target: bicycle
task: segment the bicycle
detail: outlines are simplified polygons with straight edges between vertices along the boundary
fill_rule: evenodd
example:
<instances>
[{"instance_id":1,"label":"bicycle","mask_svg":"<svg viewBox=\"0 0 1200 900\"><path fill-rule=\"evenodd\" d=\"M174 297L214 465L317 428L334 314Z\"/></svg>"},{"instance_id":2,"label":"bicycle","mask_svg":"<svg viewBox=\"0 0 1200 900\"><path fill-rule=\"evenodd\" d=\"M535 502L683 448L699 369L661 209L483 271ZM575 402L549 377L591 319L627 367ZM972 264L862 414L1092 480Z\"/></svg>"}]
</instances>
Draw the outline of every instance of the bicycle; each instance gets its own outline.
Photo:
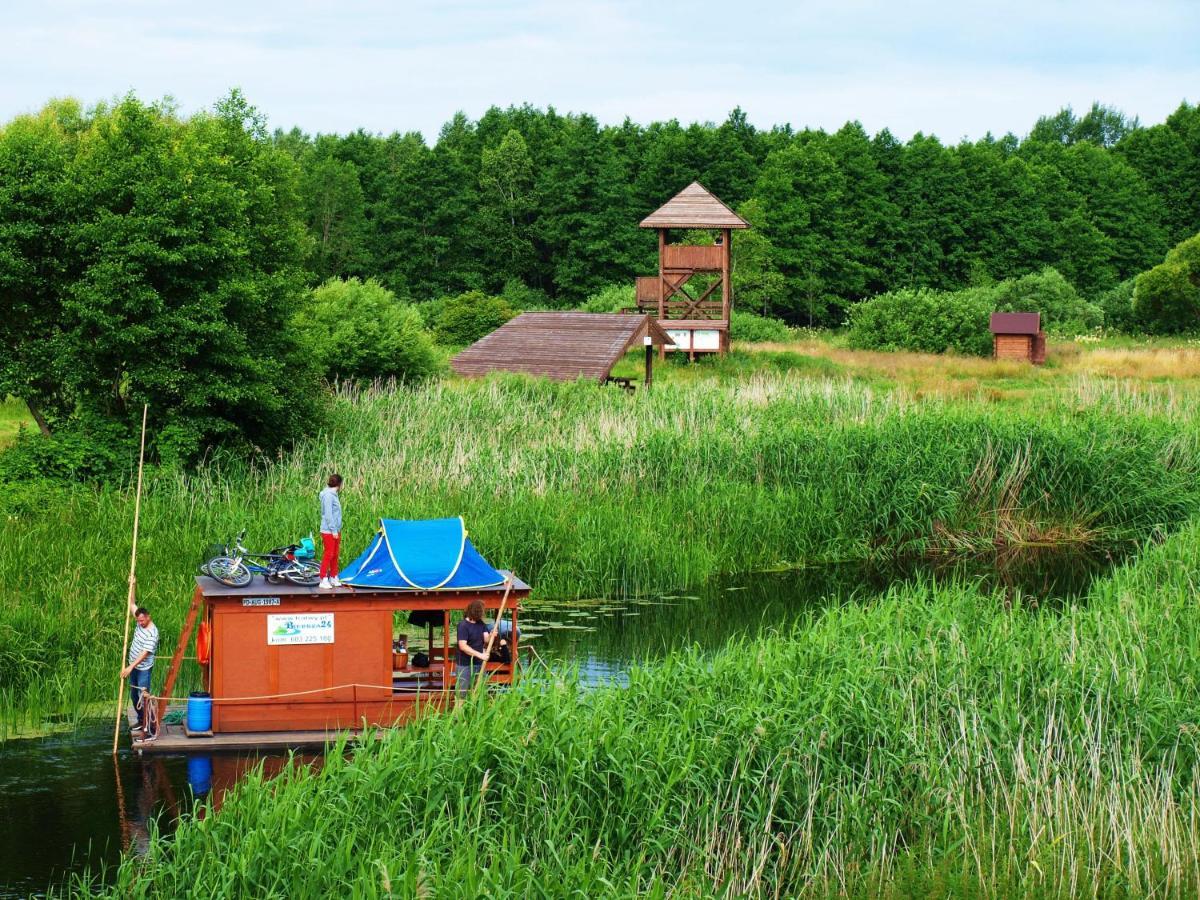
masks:
<instances>
[{"instance_id":1,"label":"bicycle","mask_svg":"<svg viewBox=\"0 0 1200 900\"><path fill-rule=\"evenodd\" d=\"M252 583L254 573L262 574L267 583L277 584L286 581L302 586L313 586L319 583L319 566L313 559L315 549L312 537L305 538L299 543L273 549L267 553L252 553L242 545L247 531L243 530L234 540L232 550L229 546L210 548L217 550L200 568L201 572L230 587L244 587Z\"/></svg>"}]
</instances>

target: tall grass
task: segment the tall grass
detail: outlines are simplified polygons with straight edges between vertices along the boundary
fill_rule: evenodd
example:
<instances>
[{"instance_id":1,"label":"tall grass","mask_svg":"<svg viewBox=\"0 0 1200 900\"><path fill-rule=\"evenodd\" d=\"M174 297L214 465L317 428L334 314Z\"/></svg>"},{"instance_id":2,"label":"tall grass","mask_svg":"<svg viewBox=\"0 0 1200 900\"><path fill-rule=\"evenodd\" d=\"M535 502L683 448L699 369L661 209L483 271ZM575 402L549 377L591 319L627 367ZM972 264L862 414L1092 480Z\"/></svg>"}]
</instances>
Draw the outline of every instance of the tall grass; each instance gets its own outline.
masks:
<instances>
[{"instance_id":1,"label":"tall grass","mask_svg":"<svg viewBox=\"0 0 1200 900\"><path fill-rule=\"evenodd\" d=\"M161 625L164 656L178 631L202 548L246 525L251 545L266 549L317 527L315 494L329 469L345 474L346 556L367 543L380 516L427 517L464 514L475 543L493 563L515 569L544 596L571 597L681 587L721 573L826 561L881 558L943 550L991 555L1052 542L1110 547L1164 532L1196 510L1200 497L1195 408L1173 407L1160 396L1127 391L1126 410L1116 409L1121 387L1082 381L1078 390L1024 411L966 402L917 401L844 382L772 374L727 382L661 386L633 397L587 384L559 385L522 379L343 392L336 400L333 424L282 458L250 466L213 463L194 474L161 473L151 478L143 507L138 595ZM0 724L102 698L114 689L133 502L129 489L80 489L59 494L17 493L0 499L0 620Z\"/></svg>"},{"instance_id":2,"label":"tall grass","mask_svg":"<svg viewBox=\"0 0 1200 900\"><path fill-rule=\"evenodd\" d=\"M346 754L331 753L322 771L248 780L226 798L219 814L183 824L170 841L157 840L146 857L124 860L112 896L542 896L934 896L1193 897L1200 891L1200 708L1194 675L1200 628L1193 610L1200 573L1200 524L1193 523L1135 563L1094 584L1087 600L1055 613L1006 608L970 586L914 585L873 601L824 611L795 633L733 645L713 655L681 653L632 675L628 688L580 693L568 684L525 687L453 714L425 720Z\"/></svg>"}]
</instances>

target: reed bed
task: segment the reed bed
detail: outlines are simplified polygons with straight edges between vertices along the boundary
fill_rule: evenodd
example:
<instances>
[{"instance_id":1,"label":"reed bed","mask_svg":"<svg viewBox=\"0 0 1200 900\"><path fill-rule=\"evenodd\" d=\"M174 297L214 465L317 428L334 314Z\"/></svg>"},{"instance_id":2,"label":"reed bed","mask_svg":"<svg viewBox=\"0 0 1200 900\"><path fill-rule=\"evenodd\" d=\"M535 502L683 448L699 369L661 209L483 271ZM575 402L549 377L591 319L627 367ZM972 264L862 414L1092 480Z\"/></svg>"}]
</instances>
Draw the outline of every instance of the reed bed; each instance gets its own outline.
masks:
<instances>
[{"instance_id":1,"label":"reed bed","mask_svg":"<svg viewBox=\"0 0 1200 900\"><path fill-rule=\"evenodd\" d=\"M824 610L794 632L734 644L713 654L683 652L632 674L628 687L582 693L567 683L524 687L390 734L348 753L332 752L320 771L286 772L274 780L252 777L226 797L219 814L183 823L171 839L156 839L145 858L126 858L106 892L120 897L543 896L1195 897L1200 890L1200 709L1194 669L1200 634L1193 606L1200 575L1200 524L1194 522L1117 572L1094 583L1086 600L1053 613L1005 607L970 585L914 584L866 602ZM84 875L71 889L95 887Z\"/></svg>"},{"instance_id":2,"label":"reed bed","mask_svg":"<svg viewBox=\"0 0 1200 900\"><path fill-rule=\"evenodd\" d=\"M632 397L586 384L560 385L518 378L480 383L444 382L414 389L389 386L337 394L330 426L280 458L247 465L215 460L195 473L153 473L143 507L138 597L154 612L168 653L179 627L203 547L247 526L249 546L265 549L314 530L317 488L331 468L347 475L345 555L367 544L378 518L464 515L476 544L496 564L511 568L535 585L539 595L560 598L677 589L726 573L796 565L949 552L993 556L1066 543L1105 550L1167 532L1200 506L1200 433L1194 408L1116 384L1081 382L1079 389L1025 411L967 402L922 401L842 381L773 374L731 382L671 385ZM106 697L114 689L133 502L130 489L82 489L5 495L0 520L0 729Z\"/></svg>"}]
</instances>

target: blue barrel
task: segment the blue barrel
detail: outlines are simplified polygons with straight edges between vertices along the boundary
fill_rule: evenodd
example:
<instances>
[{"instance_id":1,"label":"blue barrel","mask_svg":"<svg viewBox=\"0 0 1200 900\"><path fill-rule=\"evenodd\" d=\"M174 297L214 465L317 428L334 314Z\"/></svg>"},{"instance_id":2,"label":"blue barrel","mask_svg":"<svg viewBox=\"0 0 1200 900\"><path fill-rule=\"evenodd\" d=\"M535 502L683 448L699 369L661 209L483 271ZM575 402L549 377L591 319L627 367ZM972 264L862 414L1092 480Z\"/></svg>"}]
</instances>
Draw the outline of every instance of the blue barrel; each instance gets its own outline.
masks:
<instances>
[{"instance_id":1,"label":"blue barrel","mask_svg":"<svg viewBox=\"0 0 1200 900\"><path fill-rule=\"evenodd\" d=\"M211 788L212 774L212 764L211 757L207 755L189 755L187 761L187 778L189 786L195 796L201 796L208 793Z\"/></svg>"},{"instance_id":2,"label":"blue barrel","mask_svg":"<svg viewBox=\"0 0 1200 900\"><path fill-rule=\"evenodd\" d=\"M202 691L193 691L189 695L187 703L186 720L188 732L207 732L212 730L212 701L210 693Z\"/></svg>"}]
</instances>

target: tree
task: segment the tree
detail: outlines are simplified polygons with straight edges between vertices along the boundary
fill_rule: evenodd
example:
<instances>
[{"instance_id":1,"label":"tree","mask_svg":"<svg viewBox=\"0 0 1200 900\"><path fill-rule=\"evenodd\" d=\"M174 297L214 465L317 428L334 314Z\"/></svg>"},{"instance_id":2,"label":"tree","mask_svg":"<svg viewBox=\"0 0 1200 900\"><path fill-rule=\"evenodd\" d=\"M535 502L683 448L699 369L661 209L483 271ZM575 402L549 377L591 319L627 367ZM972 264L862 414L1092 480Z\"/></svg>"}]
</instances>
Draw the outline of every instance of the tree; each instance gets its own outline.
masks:
<instances>
[{"instance_id":1,"label":"tree","mask_svg":"<svg viewBox=\"0 0 1200 900\"><path fill-rule=\"evenodd\" d=\"M480 216L482 225L488 238L489 259L498 281L502 282L528 273L535 251L529 235L529 218L535 207L533 191L533 167L525 141L518 131L511 128L497 146L483 149L480 170L481 201Z\"/></svg>"},{"instance_id":2,"label":"tree","mask_svg":"<svg viewBox=\"0 0 1200 900\"><path fill-rule=\"evenodd\" d=\"M291 324L324 377L331 379L367 380L384 377L394 377L410 380L426 378L437 370L437 355L419 314L374 279L363 281L352 278L347 280L331 279L312 291L293 315Z\"/></svg>"},{"instance_id":3,"label":"tree","mask_svg":"<svg viewBox=\"0 0 1200 900\"><path fill-rule=\"evenodd\" d=\"M518 314L502 297L490 296L480 291L470 291L444 301L435 319L435 335L439 343L453 346L470 344L490 333Z\"/></svg>"},{"instance_id":4,"label":"tree","mask_svg":"<svg viewBox=\"0 0 1200 900\"><path fill-rule=\"evenodd\" d=\"M1134 288L1133 305L1135 318L1150 332L1163 334L1193 331L1200 327L1200 233L1175 246L1167 255L1163 263L1138 276Z\"/></svg>"},{"instance_id":5,"label":"tree","mask_svg":"<svg viewBox=\"0 0 1200 900\"><path fill-rule=\"evenodd\" d=\"M314 149L303 157L301 191L306 203L309 228L314 239L309 264L310 268L318 277L325 278L363 271L363 253L366 234L365 203L357 169L353 164L337 159L333 153L335 138L322 138Z\"/></svg>"},{"instance_id":6,"label":"tree","mask_svg":"<svg viewBox=\"0 0 1200 900\"><path fill-rule=\"evenodd\" d=\"M53 252L33 270L44 298L19 327L4 329L5 357L20 359L16 376L7 368L3 388L13 389L35 409L55 411L43 417L48 427L100 432L95 422L114 422L132 432L145 402L150 405L155 446L163 460L191 460L213 442L236 441L271 448L292 437L313 408L305 376L309 369L283 324L302 290L304 235L293 160L270 144L257 114L236 91L209 112L182 121L168 105L145 105L132 96L92 112L68 128L51 125L52 109L42 112L42 125L30 124L40 143L21 145L27 126L18 127L15 147L6 128L1 166L16 161L47 176L22 190L40 190L39 209L13 202L0 215L9 230L3 255L9 273L20 272L23 244L38 229L55 238ZM34 345L52 349L52 357Z\"/></svg>"},{"instance_id":7,"label":"tree","mask_svg":"<svg viewBox=\"0 0 1200 900\"><path fill-rule=\"evenodd\" d=\"M764 316L772 316L772 306L782 299L785 289L784 278L775 265L775 249L765 231L766 216L760 200L749 200L738 208L738 214L751 225L750 229L737 232L732 244L732 267L731 278L736 306L757 310Z\"/></svg>"},{"instance_id":8,"label":"tree","mask_svg":"<svg viewBox=\"0 0 1200 900\"><path fill-rule=\"evenodd\" d=\"M845 182L832 157L813 143L803 144L798 142L768 154L755 189L755 198L761 202L764 219L763 233L775 248L778 267L784 278L787 290L787 318L808 325L833 323L839 319L839 297L835 294L836 274L846 257L843 222L839 207L845 191Z\"/></svg>"}]
</instances>

